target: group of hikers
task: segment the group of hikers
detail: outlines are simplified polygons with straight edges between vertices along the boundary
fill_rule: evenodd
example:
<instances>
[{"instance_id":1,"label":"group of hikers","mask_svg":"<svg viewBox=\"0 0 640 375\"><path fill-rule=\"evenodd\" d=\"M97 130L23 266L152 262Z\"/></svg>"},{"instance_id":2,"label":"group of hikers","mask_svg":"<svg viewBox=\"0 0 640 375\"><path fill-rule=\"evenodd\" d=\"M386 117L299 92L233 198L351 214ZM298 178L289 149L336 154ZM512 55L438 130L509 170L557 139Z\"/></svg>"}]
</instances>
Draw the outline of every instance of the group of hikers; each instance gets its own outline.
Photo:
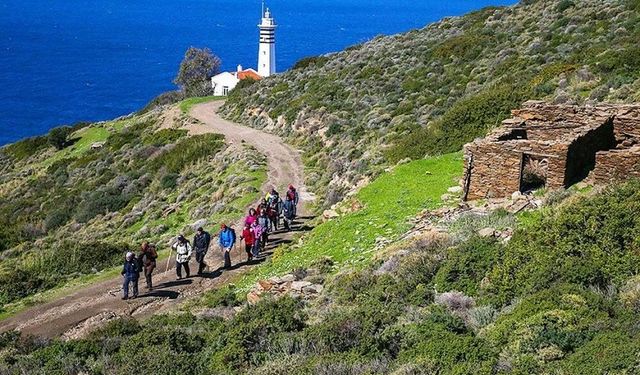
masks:
<instances>
[{"instance_id":1,"label":"group of hikers","mask_svg":"<svg viewBox=\"0 0 640 375\"><path fill-rule=\"evenodd\" d=\"M274 188L264 196L256 208L250 208L248 214L244 219L244 226L239 240L244 241L248 262L258 257L265 248L269 240L269 234L281 227L281 219L284 230L291 230L293 221L297 214L297 207L299 200L299 195L294 186L290 184L283 200ZM140 253L126 252L125 261L121 274L124 278L123 287L123 300L129 299L129 289L132 289L132 298L138 298L138 282L141 273L144 273L147 290L153 289L152 276L158 256L155 246L145 240L141 245ZM192 243L187 240L181 233L172 247L172 251L176 251L175 265L177 280L182 280L182 270L184 269L186 277L190 277L189 263L194 251L198 269L197 274L201 276L207 267L204 259L211 244L211 235L200 226L196 231ZM237 241L236 232L232 227L222 223L218 235L218 244L224 259L223 269L231 269L231 252Z\"/></svg>"}]
</instances>

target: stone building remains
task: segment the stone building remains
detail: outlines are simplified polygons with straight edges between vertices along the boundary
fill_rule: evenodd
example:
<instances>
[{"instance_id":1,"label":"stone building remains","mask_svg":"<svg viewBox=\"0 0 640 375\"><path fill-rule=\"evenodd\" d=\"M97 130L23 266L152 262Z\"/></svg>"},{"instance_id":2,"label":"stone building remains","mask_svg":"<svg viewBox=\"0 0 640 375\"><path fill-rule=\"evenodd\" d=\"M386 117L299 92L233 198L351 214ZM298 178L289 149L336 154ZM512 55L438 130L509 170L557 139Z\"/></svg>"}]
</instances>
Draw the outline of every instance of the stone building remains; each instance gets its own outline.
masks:
<instances>
[{"instance_id":1,"label":"stone building remains","mask_svg":"<svg viewBox=\"0 0 640 375\"><path fill-rule=\"evenodd\" d=\"M463 183L463 198L470 200L485 198L498 198L511 196L515 192L525 192L544 187L551 190L565 188L586 179L591 183L600 184L631 177L640 177L640 104L584 106L554 105L536 101L525 102L521 109L512 111L513 117L502 122L502 126L491 132L486 138L474 141L464 146L465 168Z\"/></svg>"}]
</instances>

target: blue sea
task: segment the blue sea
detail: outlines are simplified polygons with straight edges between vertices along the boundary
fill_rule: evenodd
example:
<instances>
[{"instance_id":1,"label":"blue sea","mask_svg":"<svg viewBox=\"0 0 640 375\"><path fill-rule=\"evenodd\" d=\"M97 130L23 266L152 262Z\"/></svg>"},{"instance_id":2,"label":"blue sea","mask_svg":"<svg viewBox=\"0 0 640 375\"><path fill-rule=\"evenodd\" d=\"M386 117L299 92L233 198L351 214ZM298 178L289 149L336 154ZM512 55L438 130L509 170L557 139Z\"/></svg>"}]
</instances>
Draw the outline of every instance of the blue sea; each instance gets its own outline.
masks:
<instances>
[{"instance_id":1,"label":"blue sea","mask_svg":"<svg viewBox=\"0 0 640 375\"><path fill-rule=\"evenodd\" d=\"M158 94L175 88L172 82L184 52L189 46L210 47L222 60L224 70L233 70L239 63L246 67L255 67L257 58L258 32L261 0L0 0L0 145L25 137L46 133L51 127L83 121L106 120L138 110ZM509 5L515 0L267 0L278 25L276 37L277 65L279 71L290 68L299 58L336 51L382 34L392 34L422 27L445 16L458 15L490 5Z\"/></svg>"}]
</instances>

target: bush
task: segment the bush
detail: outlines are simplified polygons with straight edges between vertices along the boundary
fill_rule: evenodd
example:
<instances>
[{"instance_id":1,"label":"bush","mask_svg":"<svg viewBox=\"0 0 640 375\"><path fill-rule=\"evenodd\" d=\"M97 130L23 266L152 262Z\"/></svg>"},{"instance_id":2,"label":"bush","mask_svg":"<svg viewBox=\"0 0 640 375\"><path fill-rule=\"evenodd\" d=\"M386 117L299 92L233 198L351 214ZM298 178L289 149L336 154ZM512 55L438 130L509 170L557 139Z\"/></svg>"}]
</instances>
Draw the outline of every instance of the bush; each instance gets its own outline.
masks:
<instances>
[{"instance_id":1,"label":"bush","mask_svg":"<svg viewBox=\"0 0 640 375\"><path fill-rule=\"evenodd\" d=\"M61 127L57 127L50 130L47 136L48 142L57 149L61 150L68 145L68 136L72 133L72 129L66 125Z\"/></svg>"},{"instance_id":2,"label":"bush","mask_svg":"<svg viewBox=\"0 0 640 375\"><path fill-rule=\"evenodd\" d=\"M177 143L175 147L170 151L164 153L150 162L150 167L157 170L164 167L168 173L180 173L184 167L192 165L205 158L218 152L224 146L224 136L217 134L205 134L191 137L184 139Z\"/></svg>"},{"instance_id":3,"label":"bush","mask_svg":"<svg viewBox=\"0 0 640 375\"><path fill-rule=\"evenodd\" d=\"M27 158L46 148L49 144L48 137L38 136L37 137L33 137L22 140L6 146L2 150L3 152L10 156L14 159L19 161Z\"/></svg>"},{"instance_id":4,"label":"bush","mask_svg":"<svg viewBox=\"0 0 640 375\"><path fill-rule=\"evenodd\" d=\"M640 209L640 182L632 181L615 188L610 188L600 194L587 198L572 201L554 211L547 213L538 221L515 233L511 241L499 257L488 277L491 282L486 289L501 302L505 303L517 296L546 288L557 282L567 282L585 286L597 286L605 288L610 284L620 285L637 272L637 266L640 262L640 255L635 250L637 246L636 235L640 229L640 219L637 214Z\"/></svg>"}]
</instances>

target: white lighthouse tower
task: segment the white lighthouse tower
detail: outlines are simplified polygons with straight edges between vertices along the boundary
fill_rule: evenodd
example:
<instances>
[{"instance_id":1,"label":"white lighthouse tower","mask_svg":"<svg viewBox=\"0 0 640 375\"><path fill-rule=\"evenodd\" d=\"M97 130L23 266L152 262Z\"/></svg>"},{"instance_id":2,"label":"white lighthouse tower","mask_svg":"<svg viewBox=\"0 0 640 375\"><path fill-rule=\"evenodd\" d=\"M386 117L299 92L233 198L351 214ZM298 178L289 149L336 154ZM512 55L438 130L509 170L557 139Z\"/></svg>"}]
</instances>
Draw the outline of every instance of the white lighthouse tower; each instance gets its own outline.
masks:
<instances>
[{"instance_id":1,"label":"white lighthouse tower","mask_svg":"<svg viewBox=\"0 0 640 375\"><path fill-rule=\"evenodd\" d=\"M258 25L260 32L260 38L258 64L258 72L260 76L267 77L276 72L275 51L275 31L276 25L269 9L265 10L263 1L262 12L262 19L261 24Z\"/></svg>"}]
</instances>

